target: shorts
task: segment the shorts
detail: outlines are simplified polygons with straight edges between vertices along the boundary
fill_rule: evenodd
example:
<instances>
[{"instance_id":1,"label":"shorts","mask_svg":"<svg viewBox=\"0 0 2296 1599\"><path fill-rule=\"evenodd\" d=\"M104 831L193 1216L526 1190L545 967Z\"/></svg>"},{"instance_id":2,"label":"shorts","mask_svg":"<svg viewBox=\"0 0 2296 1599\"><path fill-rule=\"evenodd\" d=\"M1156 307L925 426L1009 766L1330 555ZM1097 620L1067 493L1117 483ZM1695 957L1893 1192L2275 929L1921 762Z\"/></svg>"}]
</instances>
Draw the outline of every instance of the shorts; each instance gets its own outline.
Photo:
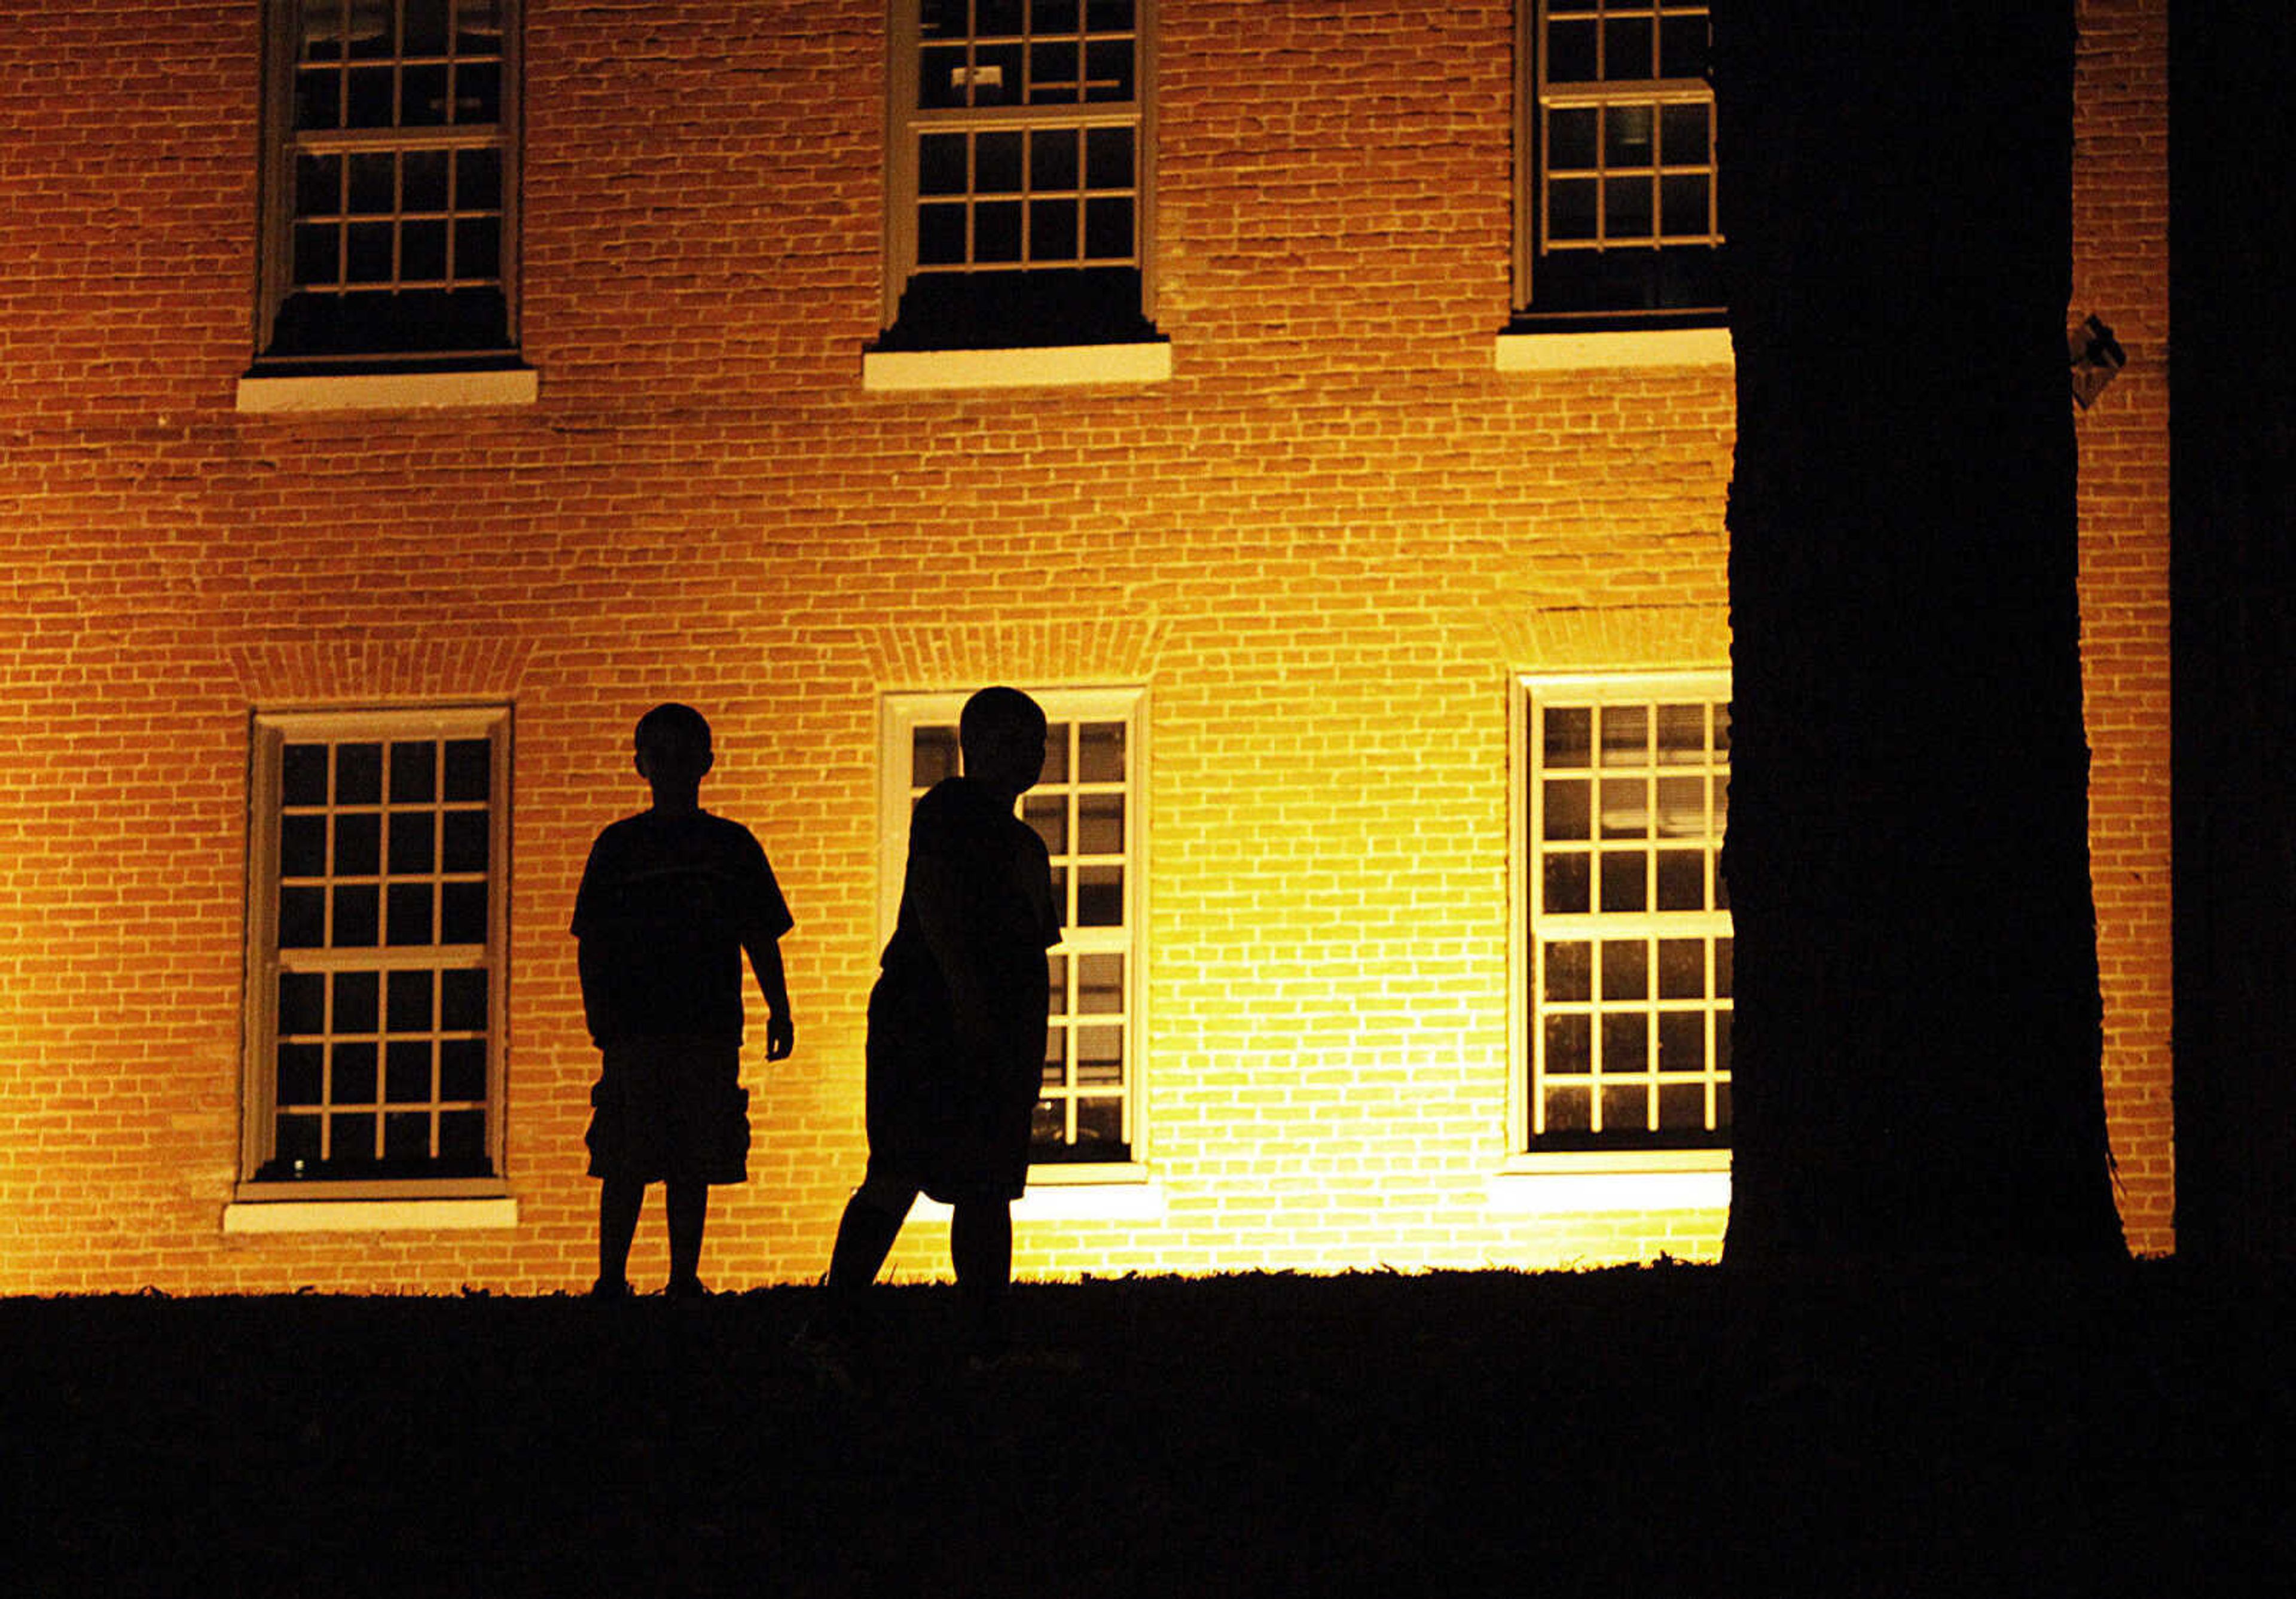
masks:
<instances>
[{"instance_id":1,"label":"shorts","mask_svg":"<svg viewBox=\"0 0 2296 1599\"><path fill-rule=\"evenodd\" d=\"M601 1078L592 1090L593 1116L585 1139L589 1152L587 1176L639 1183L664 1181L728 1185L744 1182L750 1139L747 1092L739 1084L740 1046L721 1040L676 1037L628 1039L603 1047Z\"/></svg>"}]
</instances>

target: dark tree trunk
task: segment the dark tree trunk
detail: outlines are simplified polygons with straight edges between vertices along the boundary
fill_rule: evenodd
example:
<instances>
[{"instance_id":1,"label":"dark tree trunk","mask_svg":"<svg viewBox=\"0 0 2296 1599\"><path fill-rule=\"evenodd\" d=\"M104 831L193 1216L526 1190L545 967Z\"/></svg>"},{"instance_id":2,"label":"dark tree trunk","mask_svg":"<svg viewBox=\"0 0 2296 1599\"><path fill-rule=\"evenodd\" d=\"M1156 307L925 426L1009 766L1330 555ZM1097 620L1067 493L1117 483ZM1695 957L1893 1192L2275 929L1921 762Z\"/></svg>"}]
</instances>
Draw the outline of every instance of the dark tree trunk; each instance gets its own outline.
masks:
<instances>
[{"instance_id":1,"label":"dark tree trunk","mask_svg":"<svg viewBox=\"0 0 2296 1599\"><path fill-rule=\"evenodd\" d=\"M2287 927L2296 903L2296 427L2278 371L2291 275L2287 241L2296 234L2296 192L2287 180L2296 145L2286 100L2296 63L2296 12L2188 4L2171 10L2171 322L2175 340L2172 407L2172 615L2177 1250L2209 1262L2296 1259L2296 945Z\"/></svg>"},{"instance_id":2,"label":"dark tree trunk","mask_svg":"<svg viewBox=\"0 0 2296 1599\"><path fill-rule=\"evenodd\" d=\"M2070 275L2072 5L1973 0L1874 9L1803 0L1717 0L1715 37L1740 428L1728 516L1734 641L1733 796L1726 857L1737 938L1734 1192L1726 1255L1734 1263L1809 1258L2120 1254L2102 1098L2100 1002L2087 857L2087 777L2079 646L2074 444L2063 340Z\"/></svg>"}]
</instances>

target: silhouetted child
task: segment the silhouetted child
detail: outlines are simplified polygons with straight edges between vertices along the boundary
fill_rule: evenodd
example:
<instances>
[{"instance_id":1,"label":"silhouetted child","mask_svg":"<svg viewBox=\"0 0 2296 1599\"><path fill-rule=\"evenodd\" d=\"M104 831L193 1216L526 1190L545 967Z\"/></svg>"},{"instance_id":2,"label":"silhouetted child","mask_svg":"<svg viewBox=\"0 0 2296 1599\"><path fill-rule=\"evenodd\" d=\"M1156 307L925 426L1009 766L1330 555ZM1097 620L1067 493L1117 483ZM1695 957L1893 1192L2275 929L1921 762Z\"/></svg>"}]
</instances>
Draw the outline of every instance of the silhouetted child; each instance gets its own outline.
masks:
<instances>
[{"instance_id":1,"label":"silhouetted child","mask_svg":"<svg viewBox=\"0 0 2296 1599\"><path fill-rule=\"evenodd\" d=\"M1003 1303L1011 1274L1011 1203L1025 1188L1033 1107L1039 1097L1047 1023L1048 973L1045 951L1062 939L1045 843L1013 814L1016 799L1039 779L1045 760L1046 718L1027 694L1002 687L981 690L965 704L959 722L964 775L938 783L914 808L900 909L869 1004L866 1056L867 1175L844 1210L827 1278L827 1332L849 1340L861 1333L863 1301L920 1191L953 1207L951 1249L968 1342L975 1354L995 1355L1004 1345Z\"/></svg>"},{"instance_id":2,"label":"silhouetted child","mask_svg":"<svg viewBox=\"0 0 2296 1599\"><path fill-rule=\"evenodd\" d=\"M603 1055L601 1078L592 1092L588 1175L601 1179L598 1297L627 1296L627 1264L647 1183L665 1182L670 1256L669 1295L705 1294L697 1273L710 1185L743 1182L750 1139L746 1092L738 1081L744 1023L741 963L745 950L767 1004L767 1059L789 1056L795 1038L778 940L793 924L764 849L745 826L701 809L698 787L714 763L710 729L700 711L668 702L646 712L635 729L636 767L652 789L652 808L608 825L594 842L578 890L571 930L579 941L579 968L586 1023Z\"/></svg>"}]
</instances>

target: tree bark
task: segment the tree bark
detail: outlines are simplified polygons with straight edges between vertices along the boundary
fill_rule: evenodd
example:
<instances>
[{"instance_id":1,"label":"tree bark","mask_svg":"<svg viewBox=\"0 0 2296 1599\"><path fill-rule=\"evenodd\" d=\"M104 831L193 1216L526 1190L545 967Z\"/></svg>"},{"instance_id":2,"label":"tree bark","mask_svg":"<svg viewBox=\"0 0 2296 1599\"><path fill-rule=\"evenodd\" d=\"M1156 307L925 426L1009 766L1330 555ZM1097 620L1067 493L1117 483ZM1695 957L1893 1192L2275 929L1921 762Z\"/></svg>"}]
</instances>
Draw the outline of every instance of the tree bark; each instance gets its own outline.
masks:
<instances>
[{"instance_id":1,"label":"tree bark","mask_svg":"<svg viewBox=\"0 0 2296 1599\"><path fill-rule=\"evenodd\" d=\"M1725 856L1736 935L1734 1198L1725 1255L1734 1263L1817 1257L2110 1256L2125 1250L2112 1201L2101 1083L2101 1013L2090 883L2077 581L2076 463L2063 339L2070 276L2072 5L1972 0L1878 9L1791 0L1717 0L1717 81L1738 400L1738 442L1728 515L1734 641L1733 799Z\"/></svg>"}]
</instances>

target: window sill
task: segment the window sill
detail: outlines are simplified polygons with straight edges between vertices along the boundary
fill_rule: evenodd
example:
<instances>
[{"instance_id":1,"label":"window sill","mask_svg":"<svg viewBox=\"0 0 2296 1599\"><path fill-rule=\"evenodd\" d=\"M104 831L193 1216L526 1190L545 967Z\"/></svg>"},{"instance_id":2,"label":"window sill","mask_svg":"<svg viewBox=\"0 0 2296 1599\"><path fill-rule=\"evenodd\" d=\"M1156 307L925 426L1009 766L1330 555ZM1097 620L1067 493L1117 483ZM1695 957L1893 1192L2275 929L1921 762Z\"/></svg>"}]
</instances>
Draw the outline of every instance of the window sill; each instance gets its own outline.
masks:
<instances>
[{"instance_id":1,"label":"window sill","mask_svg":"<svg viewBox=\"0 0 2296 1599\"><path fill-rule=\"evenodd\" d=\"M356 1233L514 1228L518 1221L518 1201L508 1194L488 1197L346 1199L234 1201L223 1212L223 1233L236 1235L320 1233Z\"/></svg>"},{"instance_id":2,"label":"window sill","mask_svg":"<svg viewBox=\"0 0 2296 1599\"><path fill-rule=\"evenodd\" d=\"M1730 1157L1727 1150L1623 1154L1521 1155L1511 1158L1489 1178L1488 1199L1491 1210L1513 1214L1549 1215L1664 1210L1726 1210L1730 1201Z\"/></svg>"},{"instance_id":3,"label":"window sill","mask_svg":"<svg viewBox=\"0 0 2296 1599\"><path fill-rule=\"evenodd\" d=\"M1172 371L1170 343L1152 342L942 351L867 351L863 355L862 377L865 390L882 392L1160 382L1169 380Z\"/></svg>"},{"instance_id":4,"label":"window sill","mask_svg":"<svg viewBox=\"0 0 2296 1599\"><path fill-rule=\"evenodd\" d=\"M239 378L234 406L239 413L272 414L389 410L435 410L535 405L538 398L538 372L530 368L498 370L309 375L248 375Z\"/></svg>"},{"instance_id":5,"label":"window sill","mask_svg":"<svg viewBox=\"0 0 2296 1599\"><path fill-rule=\"evenodd\" d=\"M1160 1221L1167 1212L1164 1187L1152 1179L1145 1167L1136 1163L1112 1163L1103 1165L1054 1165L1031 1168L1027 1193L1012 1209L1016 1222L1056 1222L1086 1220ZM917 1219L945 1222L950 1218L950 1207L922 1197L913 1211Z\"/></svg>"},{"instance_id":6,"label":"window sill","mask_svg":"<svg viewBox=\"0 0 2296 1599\"><path fill-rule=\"evenodd\" d=\"M1502 373L1651 367L1733 367L1734 357L1729 331L1725 327L1502 333L1496 337L1493 368Z\"/></svg>"}]
</instances>

